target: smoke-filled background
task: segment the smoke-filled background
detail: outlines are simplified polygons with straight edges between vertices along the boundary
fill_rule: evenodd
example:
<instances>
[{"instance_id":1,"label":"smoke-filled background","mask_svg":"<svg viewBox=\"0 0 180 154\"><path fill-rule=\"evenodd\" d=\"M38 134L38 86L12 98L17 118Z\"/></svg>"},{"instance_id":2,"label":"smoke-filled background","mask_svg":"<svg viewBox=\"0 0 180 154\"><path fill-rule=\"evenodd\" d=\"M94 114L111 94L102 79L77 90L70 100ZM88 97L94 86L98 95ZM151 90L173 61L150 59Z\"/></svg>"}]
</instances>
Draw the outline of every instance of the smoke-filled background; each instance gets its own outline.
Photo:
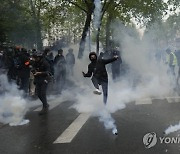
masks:
<instances>
[{"instance_id":1,"label":"smoke-filled background","mask_svg":"<svg viewBox=\"0 0 180 154\"><path fill-rule=\"evenodd\" d=\"M137 100L149 98L163 98L169 96L173 96L177 95L174 90L175 86L171 75L167 74L168 67L165 63L165 59L166 55L165 50L169 47L174 50L174 44L171 43L179 33L174 31L175 28L178 29L179 22L178 13L168 20L166 16L166 22L162 20L165 16L172 13L171 8L177 5L161 1L141 1L137 2L119 1L104 1L96 0L85 3L87 1L63 1L41 4L41 1L22 1L11 3L3 1L0 18L6 21L4 25L10 25L7 21L15 23L11 27L7 26L0 29L0 35L3 31L3 37L0 41L7 44L13 42L14 44L21 45L29 49L35 48L42 52L44 42L44 47L51 47L55 56L58 49L63 48L65 56L70 47L74 49L75 58L80 54L81 59L76 59L76 63L74 69L74 76L67 78L75 84L72 88L67 85L61 96L51 96L51 98L58 99L58 101L69 100L75 100L73 107L80 113L89 112L94 116L98 116L100 121L104 123L106 129L115 129L115 121L111 114L121 109L125 108L126 104ZM104 51L108 46L108 38L104 38L108 35L108 29L110 32L109 39L116 44L120 51L122 60L121 71L120 77L115 83L112 79L112 74L108 65L109 83L108 103L105 107L102 96L93 95L94 88L90 78L83 78L82 71L87 71L87 67L90 62L88 57L89 53L89 45L91 45L91 51L96 51L96 40L95 36L91 34L92 28L101 28L101 34L98 42L103 45L98 51ZM0 78L3 93L0 97L1 103L0 122L7 123L18 122L22 121L28 109L40 101L30 102L24 99L22 93L15 84L9 84L5 76ZM137 28L134 24L140 24L145 30L144 34L139 35ZM136 17L137 19L135 23L129 20ZM86 38L87 34L91 40L90 44ZM20 11L25 9L25 13ZM145 10L149 10L148 14ZM4 19L4 15L8 17ZM170 40L162 40L165 38ZM12 31L8 30L10 27ZM139 8L140 5L143 9Z\"/></svg>"},{"instance_id":2,"label":"smoke-filled background","mask_svg":"<svg viewBox=\"0 0 180 154\"><path fill-rule=\"evenodd\" d=\"M167 73L168 67L163 60L163 58L157 59L156 56L158 49L154 48L153 44L146 38L145 40L141 40L137 37L137 33L133 33L133 29L124 26L119 22L112 25L114 30L114 41L121 44L121 55L123 63L126 69L126 73L121 76L118 81L114 82L111 76L111 72L109 72L109 87L108 102L106 106L103 104L103 100L102 96L94 95L93 92L94 88L90 79L91 78L83 78L81 71L87 71L87 67L90 62L88 58L88 49L86 52L83 59L77 62L75 69L75 75L73 79L77 87L75 88L74 92L68 91L68 92L72 93L76 93L76 96L74 95L76 99L76 103L74 105L78 112L82 113L85 112L90 112L94 115L99 117L99 120L103 122L106 128L113 129L115 121L111 116L110 113L113 113L121 109L125 108L126 104L143 99L152 98L164 98L170 96L174 96L178 95L173 90L174 86L173 81L171 75ZM107 123L112 123L111 126L107 126ZM165 50L162 56L165 56Z\"/></svg>"},{"instance_id":3,"label":"smoke-filled background","mask_svg":"<svg viewBox=\"0 0 180 154\"><path fill-rule=\"evenodd\" d=\"M27 102L23 97L23 92L18 90L17 84L16 86L15 83L9 83L7 78L6 75L0 75L0 89L1 93L0 98L0 122L3 123L8 124L8 123L12 126L17 125L21 125L25 124L29 122L28 120L24 120L24 117L28 109L27 106Z\"/></svg>"}]
</instances>

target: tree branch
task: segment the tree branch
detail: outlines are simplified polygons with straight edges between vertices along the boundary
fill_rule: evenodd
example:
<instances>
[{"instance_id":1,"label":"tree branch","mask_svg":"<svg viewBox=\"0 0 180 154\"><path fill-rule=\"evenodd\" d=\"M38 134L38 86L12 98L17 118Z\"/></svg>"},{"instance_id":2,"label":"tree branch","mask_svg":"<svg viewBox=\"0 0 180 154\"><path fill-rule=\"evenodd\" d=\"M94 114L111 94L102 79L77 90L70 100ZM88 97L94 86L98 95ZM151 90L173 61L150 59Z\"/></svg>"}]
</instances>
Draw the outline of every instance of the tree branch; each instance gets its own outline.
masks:
<instances>
[{"instance_id":1,"label":"tree branch","mask_svg":"<svg viewBox=\"0 0 180 154\"><path fill-rule=\"evenodd\" d=\"M34 16L35 18L36 16L35 3L34 5L32 0L29 0L30 5L32 12Z\"/></svg>"},{"instance_id":2,"label":"tree branch","mask_svg":"<svg viewBox=\"0 0 180 154\"><path fill-rule=\"evenodd\" d=\"M101 21L103 17L105 13L105 12L110 4L111 4L112 0L110 0L107 4L107 0L105 0L103 7L101 13L102 11L101 17Z\"/></svg>"},{"instance_id":3,"label":"tree branch","mask_svg":"<svg viewBox=\"0 0 180 154\"><path fill-rule=\"evenodd\" d=\"M76 3L69 0L67 1L80 9L86 13L87 13L89 12Z\"/></svg>"}]
</instances>

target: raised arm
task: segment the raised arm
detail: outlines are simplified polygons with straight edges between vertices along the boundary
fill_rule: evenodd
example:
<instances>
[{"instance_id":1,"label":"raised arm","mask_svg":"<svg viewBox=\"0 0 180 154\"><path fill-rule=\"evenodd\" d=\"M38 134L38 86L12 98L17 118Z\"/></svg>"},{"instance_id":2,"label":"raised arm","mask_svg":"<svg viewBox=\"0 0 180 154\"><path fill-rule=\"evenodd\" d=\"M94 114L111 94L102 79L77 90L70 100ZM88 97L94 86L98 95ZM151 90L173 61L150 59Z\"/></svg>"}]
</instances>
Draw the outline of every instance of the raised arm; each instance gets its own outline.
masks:
<instances>
[{"instance_id":1,"label":"raised arm","mask_svg":"<svg viewBox=\"0 0 180 154\"><path fill-rule=\"evenodd\" d=\"M118 56L114 56L113 58L109 59L102 59L102 60L104 64L108 64L113 62L118 59Z\"/></svg>"}]
</instances>

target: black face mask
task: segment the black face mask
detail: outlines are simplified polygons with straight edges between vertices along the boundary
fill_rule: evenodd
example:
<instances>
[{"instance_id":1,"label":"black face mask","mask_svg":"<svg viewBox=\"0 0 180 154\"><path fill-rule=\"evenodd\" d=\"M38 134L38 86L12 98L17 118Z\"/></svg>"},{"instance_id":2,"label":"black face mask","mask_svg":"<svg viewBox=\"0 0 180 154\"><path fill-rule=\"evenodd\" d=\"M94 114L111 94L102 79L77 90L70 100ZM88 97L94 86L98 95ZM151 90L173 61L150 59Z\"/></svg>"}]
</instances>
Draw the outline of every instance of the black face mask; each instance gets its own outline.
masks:
<instances>
[{"instance_id":1,"label":"black face mask","mask_svg":"<svg viewBox=\"0 0 180 154\"><path fill-rule=\"evenodd\" d=\"M98 59L91 59L92 62L94 62Z\"/></svg>"}]
</instances>

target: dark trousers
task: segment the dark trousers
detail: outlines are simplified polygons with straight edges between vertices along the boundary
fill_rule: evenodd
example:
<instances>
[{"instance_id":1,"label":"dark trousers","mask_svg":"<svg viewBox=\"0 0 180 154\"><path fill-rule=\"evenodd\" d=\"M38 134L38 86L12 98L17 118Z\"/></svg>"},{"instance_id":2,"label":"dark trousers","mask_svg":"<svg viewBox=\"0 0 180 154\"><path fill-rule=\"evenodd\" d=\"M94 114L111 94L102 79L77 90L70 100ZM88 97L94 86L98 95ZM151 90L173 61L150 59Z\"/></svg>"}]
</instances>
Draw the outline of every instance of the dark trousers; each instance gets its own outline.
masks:
<instances>
[{"instance_id":1,"label":"dark trousers","mask_svg":"<svg viewBox=\"0 0 180 154\"><path fill-rule=\"evenodd\" d=\"M117 80L115 79L119 78L120 74L120 68L116 68L118 69L112 69L112 76L113 80Z\"/></svg>"},{"instance_id":2,"label":"dark trousers","mask_svg":"<svg viewBox=\"0 0 180 154\"><path fill-rule=\"evenodd\" d=\"M99 89L99 85L103 86L102 87L103 95L103 101L105 105L107 103L108 91L108 82L103 81L96 79L98 78L92 77L92 82L95 88L98 89Z\"/></svg>"},{"instance_id":3,"label":"dark trousers","mask_svg":"<svg viewBox=\"0 0 180 154\"><path fill-rule=\"evenodd\" d=\"M41 83L36 83L36 92L38 97L41 101L43 105L43 106L45 109L48 105L46 95L47 87L47 83L45 82L39 82Z\"/></svg>"},{"instance_id":4,"label":"dark trousers","mask_svg":"<svg viewBox=\"0 0 180 154\"><path fill-rule=\"evenodd\" d=\"M66 71L60 71L62 72L58 72L60 73L56 75L56 91L60 93L61 93L64 88L64 87L66 80Z\"/></svg>"},{"instance_id":5,"label":"dark trousers","mask_svg":"<svg viewBox=\"0 0 180 154\"><path fill-rule=\"evenodd\" d=\"M21 77L20 80L21 81L20 88L22 90L27 94L28 94L29 86L29 77Z\"/></svg>"}]
</instances>

